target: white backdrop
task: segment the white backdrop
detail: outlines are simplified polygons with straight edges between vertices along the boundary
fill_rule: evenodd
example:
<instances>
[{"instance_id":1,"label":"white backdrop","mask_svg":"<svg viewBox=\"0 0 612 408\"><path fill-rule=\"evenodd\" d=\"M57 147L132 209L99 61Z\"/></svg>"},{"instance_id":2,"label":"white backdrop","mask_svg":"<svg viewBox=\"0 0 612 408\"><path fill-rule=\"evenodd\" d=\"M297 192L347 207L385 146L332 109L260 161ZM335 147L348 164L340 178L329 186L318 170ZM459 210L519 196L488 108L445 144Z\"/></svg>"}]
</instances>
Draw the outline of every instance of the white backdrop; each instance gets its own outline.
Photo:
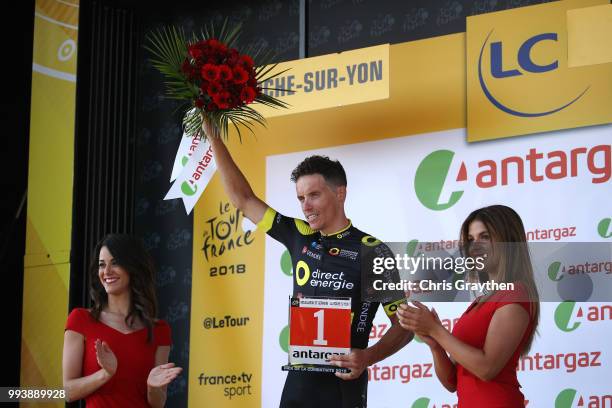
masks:
<instances>
[{"instance_id":1,"label":"white backdrop","mask_svg":"<svg viewBox=\"0 0 612 408\"><path fill-rule=\"evenodd\" d=\"M597 227L601 220L612 217L612 181L594 183L592 179L603 179L602 174L592 174L607 166L610 172L609 146L612 139L612 124L471 144L466 143L465 128L268 157L266 175L266 201L272 207L288 216L303 217L289 176L296 164L310 154L324 154L341 161L348 175L347 214L356 227L385 241L433 241L458 239L460 224L473 209L492 204L504 204L512 207L520 214L528 231L575 227L575 236L560 238L565 242L612 242L598 233ZM543 302L539 333L529 355L534 358L539 353L540 369L519 369L519 378L529 406L567 408L603 401L606 395L612 394L612 345L608 339L612 329L612 313L602 304ZM453 406L457 396L446 391L438 382L432 369L426 369L432 361L427 345L413 341L410 345L370 369L369 406L375 408L404 406L417 408ZM281 271L280 259L286 248L267 236L266 241L262 399L262 407L277 407L286 374L279 369L288 359L279 342L280 334L287 324L287 297L292 291L292 278ZM565 151L568 161L567 178L531 181L529 163L525 159L523 184L517 182L516 166L511 163L508 184L502 185L498 170L498 184L493 188L479 188L475 182L479 161L494 160L499 167L502 159L512 156L524 157L534 148L544 157L536 162L536 174L544 175L544 167L552 161L546 155L552 151ZM453 191L463 191L462 197L451 207L442 211L429 210L418 200L414 187L415 173L422 159L441 148L455 153L438 203L446 203ZM576 176L572 178L569 164L572 149L583 147L588 151L598 145L607 145L609 150L593 154L589 169L587 154L577 155ZM459 317L468 304L448 303L435 305L442 318L451 320ZM377 333L388 321L381 308L374 322ZM462 161L466 165L467 181L456 181ZM577 353L575 368L571 353Z\"/></svg>"}]
</instances>

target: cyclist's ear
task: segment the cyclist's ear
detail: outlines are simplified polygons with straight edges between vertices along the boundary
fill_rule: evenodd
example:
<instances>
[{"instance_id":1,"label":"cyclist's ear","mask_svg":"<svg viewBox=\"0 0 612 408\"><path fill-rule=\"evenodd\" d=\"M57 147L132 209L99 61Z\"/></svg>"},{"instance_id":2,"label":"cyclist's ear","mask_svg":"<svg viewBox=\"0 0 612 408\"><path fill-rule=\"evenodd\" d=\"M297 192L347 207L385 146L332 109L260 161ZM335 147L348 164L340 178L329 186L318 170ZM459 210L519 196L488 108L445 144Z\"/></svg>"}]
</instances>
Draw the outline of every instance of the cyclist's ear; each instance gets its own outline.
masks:
<instances>
[{"instance_id":1,"label":"cyclist's ear","mask_svg":"<svg viewBox=\"0 0 612 408\"><path fill-rule=\"evenodd\" d=\"M336 197L340 200L343 204L346 198L347 189L346 186L339 186L335 188Z\"/></svg>"}]
</instances>

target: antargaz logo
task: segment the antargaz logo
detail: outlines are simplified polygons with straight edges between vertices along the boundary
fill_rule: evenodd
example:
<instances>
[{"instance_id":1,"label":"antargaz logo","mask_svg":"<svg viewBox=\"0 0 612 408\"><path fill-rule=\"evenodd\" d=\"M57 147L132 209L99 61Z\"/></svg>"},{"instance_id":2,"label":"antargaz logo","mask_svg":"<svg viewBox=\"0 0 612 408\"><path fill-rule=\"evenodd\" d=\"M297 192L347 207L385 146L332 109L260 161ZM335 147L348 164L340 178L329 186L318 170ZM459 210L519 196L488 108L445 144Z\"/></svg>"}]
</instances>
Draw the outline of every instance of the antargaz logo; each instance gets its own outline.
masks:
<instances>
[{"instance_id":1,"label":"antargaz logo","mask_svg":"<svg viewBox=\"0 0 612 408\"><path fill-rule=\"evenodd\" d=\"M564 278L563 277L563 271L560 273L561 262L555 261L549 265L548 272L548 276L550 280L555 281L559 281Z\"/></svg>"},{"instance_id":2,"label":"antargaz logo","mask_svg":"<svg viewBox=\"0 0 612 408\"><path fill-rule=\"evenodd\" d=\"M456 404L447 403L443 403L436 405L435 403L431 404L431 399L426 397L421 397L414 401L410 408L453 408L457 406Z\"/></svg>"},{"instance_id":3,"label":"antargaz logo","mask_svg":"<svg viewBox=\"0 0 612 408\"><path fill-rule=\"evenodd\" d=\"M612 227L611 229L612 219L610 218L603 218L598 224L597 230L598 230L599 235L603 238L611 238L612 236Z\"/></svg>"},{"instance_id":4,"label":"antargaz logo","mask_svg":"<svg viewBox=\"0 0 612 408\"><path fill-rule=\"evenodd\" d=\"M562 391L556 396L554 408L570 408L579 407L592 408L599 407L603 408L612 406L612 395L592 395L584 396L579 394L576 389L567 388Z\"/></svg>"},{"instance_id":5,"label":"antargaz logo","mask_svg":"<svg viewBox=\"0 0 612 408\"><path fill-rule=\"evenodd\" d=\"M289 326L285 326L281 331L279 334L279 344L281 348L284 352L288 352L289 336Z\"/></svg>"},{"instance_id":6,"label":"antargaz logo","mask_svg":"<svg viewBox=\"0 0 612 408\"><path fill-rule=\"evenodd\" d=\"M502 80L506 78L524 75L525 73L540 74L558 69L558 60L551 61L545 65L541 65L534 62L532 58L532 50L536 44L546 41L558 41L557 33L542 33L531 37L525 41L519 48L517 54L517 63L523 71L522 73L518 68L504 70L502 58L503 50L502 52L503 43L500 41L490 43L490 70L491 76L497 80ZM527 118L546 116L560 111L568 107L580 99L588 91L589 85L572 99L552 109L543 110L538 112L528 112L522 111L516 108L512 108L503 103L492 94L484 79L482 63L484 50L494 30L491 30L485 39L481 48L478 63L478 76L481 89L489 101L498 109L510 115Z\"/></svg>"},{"instance_id":7,"label":"antargaz logo","mask_svg":"<svg viewBox=\"0 0 612 408\"><path fill-rule=\"evenodd\" d=\"M439 203L440 197L447 178L455 152L448 150L437 150L425 157L418 167L415 175L414 186L419 201L426 207L432 210L437 211L445 210L456 204L463 195L463 191L454 191L446 203ZM456 179L459 182L467 180L466 164L462 163Z\"/></svg>"},{"instance_id":8,"label":"antargaz logo","mask_svg":"<svg viewBox=\"0 0 612 408\"><path fill-rule=\"evenodd\" d=\"M543 151L536 147L532 147L522 153L516 152L506 157L484 159L468 165L470 169L469 186L481 189L495 188L501 186L554 182L558 180L577 177L590 177L592 185L607 183L612 177L612 148L609 143L592 146L580 146L559 150ZM465 161L453 165L455 152L448 150L436 150L426 156L419 165L415 173L414 187L417 198L426 207L435 211L445 210L456 204L464 194L464 190L453 191L446 202L440 202L447 179L455 179L454 185L468 181L468 173ZM604 239L612 236L611 226L612 220L606 217L598 224L598 232ZM448 176L452 168L456 175Z\"/></svg>"},{"instance_id":9,"label":"antargaz logo","mask_svg":"<svg viewBox=\"0 0 612 408\"><path fill-rule=\"evenodd\" d=\"M411 405L411 408L428 408L429 406L430 399L425 397L422 397L418 399Z\"/></svg>"},{"instance_id":10,"label":"antargaz logo","mask_svg":"<svg viewBox=\"0 0 612 408\"><path fill-rule=\"evenodd\" d=\"M181 185L181 190L183 194L187 196L191 196L195 194L197 192L198 186L192 183L193 184L188 183L187 181L183 181Z\"/></svg>"},{"instance_id":11,"label":"antargaz logo","mask_svg":"<svg viewBox=\"0 0 612 408\"><path fill-rule=\"evenodd\" d=\"M280 263L281 271L287 276L291 276L293 275L293 271L292 262L291 256L288 250L285 250L281 256Z\"/></svg>"},{"instance_id":12,"label":"antargaz logo","mask_svg":"<svg viewBox=\"0 0 612 408\"><path fill-rule=\"evenodd\" d=\"M555 400L555 408L572 408L577 392L575 389L565 389L559 393ZM582 396L580 398L581 405L583 405Z\"/></svg>"},{"instance_id":13,"label":"antargaz logo","mask_svg":"<svg viewBox=\"0 0 612 408\"><path fill-rule=\"evenodd\" d=\"M559 329L565 332L571 332L575 330L580 326L581 322L576 321L573 319L576 302L572 301L564 301L557 307L555 311L554 318L556 324ZM582 317L582 311L579 307L578 313L575 317Z\"/></svg>"},{"instance_id":14,"label":"antargaz logo","mask_svg":"<svg viewBox=\"0 0 612 408\"><path fill-rule=\"evenodd\" d=\"M597 322L612 321L612 305L608 304L596 305L591 305L581 304L584 306L577 306L575 301L564 301L558 305L555 311L554 318L556 324L559 329L565 332L571 332L577 329L584 323L587 324L591 323L596 324Z\"/></svg>"},{"instance_id":15,"label":"antargaz logo","mask_svg":"<svg viewBox=\"0 0 612 408\"><path fill-rule=\"evenodd\" d=\"M413 239L407 243L406 250L406 254L411 257L415 256L416 250L419 244L419 242L417 239Z\"/></svg>"}]
</instances>

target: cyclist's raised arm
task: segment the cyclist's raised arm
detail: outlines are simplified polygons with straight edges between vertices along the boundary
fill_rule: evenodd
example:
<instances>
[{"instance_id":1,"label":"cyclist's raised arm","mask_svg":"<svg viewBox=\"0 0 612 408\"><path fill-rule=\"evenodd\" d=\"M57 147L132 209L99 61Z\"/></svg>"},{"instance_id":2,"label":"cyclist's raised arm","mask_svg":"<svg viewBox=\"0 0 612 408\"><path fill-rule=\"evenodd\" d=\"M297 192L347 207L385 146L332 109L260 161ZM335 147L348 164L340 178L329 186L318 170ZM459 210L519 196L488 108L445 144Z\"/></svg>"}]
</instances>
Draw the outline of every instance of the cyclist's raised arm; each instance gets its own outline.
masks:
<instances>
[{"instance_id":1,"label":"cyclist's raised arm","mask_svg":"<svg viewBox=\"0 0 612 408\"><path fill-rule=\"evenodd\" d=\"M223 186L232 204L237 208L241 210L246 217L255 223L261 221L268 206L260 199L255 195L251 187L243 174L235 163L225 145L219 136L218 131L205 121L203 125L204 132L208 135L208 139L211 145L218 170L220 174Z\"/></svg>"}]
</instances>

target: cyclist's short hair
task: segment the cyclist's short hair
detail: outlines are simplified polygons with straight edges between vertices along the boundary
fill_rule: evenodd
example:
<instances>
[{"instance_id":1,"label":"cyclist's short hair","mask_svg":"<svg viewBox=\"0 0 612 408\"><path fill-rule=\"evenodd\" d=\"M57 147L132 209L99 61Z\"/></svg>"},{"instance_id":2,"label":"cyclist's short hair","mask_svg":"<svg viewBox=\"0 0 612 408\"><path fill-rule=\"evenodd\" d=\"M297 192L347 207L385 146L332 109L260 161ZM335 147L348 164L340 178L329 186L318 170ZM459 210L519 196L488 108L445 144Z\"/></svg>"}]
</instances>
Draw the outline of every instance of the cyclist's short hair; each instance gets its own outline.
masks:
<instances>
[{"instance_id":1,"label":"cyclist's short hair","mask_svg":"<svg viewBox=\"0 0 612 408\"><path fill-rule=\"evenodd\" d=\"M319 174L324 178L327 183L336 187L348 185L345 170L339 161L330 159L326 156L314 155L309 157L308 157L298 164L291 174L291 181L296 182L300 177L308 175Z\"/></svg>"}]
</instances>

